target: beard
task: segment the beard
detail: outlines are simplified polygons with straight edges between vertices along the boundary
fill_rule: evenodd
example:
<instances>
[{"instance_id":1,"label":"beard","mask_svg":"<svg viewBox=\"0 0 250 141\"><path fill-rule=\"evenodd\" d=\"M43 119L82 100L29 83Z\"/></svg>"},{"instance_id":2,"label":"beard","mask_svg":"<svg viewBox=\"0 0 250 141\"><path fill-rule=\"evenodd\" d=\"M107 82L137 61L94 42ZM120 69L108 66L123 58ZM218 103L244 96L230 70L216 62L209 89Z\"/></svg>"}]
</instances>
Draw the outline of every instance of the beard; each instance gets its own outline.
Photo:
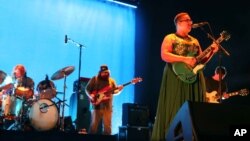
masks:
<instances>
[{"instance_id":1,"label":"beard","mask_svg":"<svg viewBox=\"0 0 250 141\"><path fill-rule=\"evenodd\" d=\"M99 79L106 81L108 81L109 77L109 74L105 75L100 76L102 75L97 76L99 77Z\"/></svg>"}]
</instances>

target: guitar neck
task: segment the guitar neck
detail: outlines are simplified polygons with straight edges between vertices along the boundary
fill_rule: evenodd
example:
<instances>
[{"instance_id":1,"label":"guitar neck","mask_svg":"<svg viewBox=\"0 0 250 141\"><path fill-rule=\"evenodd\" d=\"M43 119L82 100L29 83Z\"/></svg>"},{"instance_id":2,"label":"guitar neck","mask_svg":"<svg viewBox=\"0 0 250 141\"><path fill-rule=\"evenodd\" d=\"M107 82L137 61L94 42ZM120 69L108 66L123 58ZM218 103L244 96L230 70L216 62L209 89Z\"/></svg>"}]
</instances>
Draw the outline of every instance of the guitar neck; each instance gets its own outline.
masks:
<instances>
[{"instance_id":1,"label":"guitar neck","mask_svg":"<svg viewBox=\"0 0 250 141\"><path fill-rule=\"evenodd\" d=\"M212 51L212 46L210 46L204 50L201 54L196 57L197 62L200 63L208 53Z\"/></svg>"},{"instance_id":2,"label":"guitar neck","mask_svg":"<svg viewBox=\"0 0 250 141\"><path fill-rule=\"evenodd\" d=\"M116 90L117 88L118 87L114 88L113 88L105 92L106 93L110 93ZM124 87L132 83L133 82L128 82L124 84L121 85Z\"/></svg>"},{"instance_id":3,"label":"guitar neck","mask_svg":"<svg viewBox=\"0 0 250 141\"><path fill-rule=\"evenodd\" d=\"M241 90L229 93L228 94L229 97L237 95L239 95L243 96L248 95L249 91L248 89L241 89Z\"/></svg>"},{"instance_id":4,"label":"guitar neck","mask_svg":"<svg viewBox=\"0 0 250 141\"><path fill-rule=\"evenodd\" d=\"M231 97L232 96L239 95L239 92L231 92L233 93L229 93L227 94Z\"/></svg>"},{"instance_id":5,"label":"guitar neck","mask_svg":"<svg viewBox=\"0 0 250 141\"><path fill-rule=\"evenodd\" d=\"M206 49L201 53L201 54L196 57L198 63L200 63L208 53L212 51L212 46L211 45ZM224 31L220 34L222 35L215 41L214 42L218 44L222 42L223 40L227 40L231 37L230 36L226 31Z\"/></svg>"},{"instance_id":6,"label":"guitar neck","mask_svg":"<svg viewBox=\"0 0 250 141\"><path fill-rule=\"evenodd\" d=\"M124 87L132 83L133 82L128 82L122 85Z\"/></svg>"}]
</instances>

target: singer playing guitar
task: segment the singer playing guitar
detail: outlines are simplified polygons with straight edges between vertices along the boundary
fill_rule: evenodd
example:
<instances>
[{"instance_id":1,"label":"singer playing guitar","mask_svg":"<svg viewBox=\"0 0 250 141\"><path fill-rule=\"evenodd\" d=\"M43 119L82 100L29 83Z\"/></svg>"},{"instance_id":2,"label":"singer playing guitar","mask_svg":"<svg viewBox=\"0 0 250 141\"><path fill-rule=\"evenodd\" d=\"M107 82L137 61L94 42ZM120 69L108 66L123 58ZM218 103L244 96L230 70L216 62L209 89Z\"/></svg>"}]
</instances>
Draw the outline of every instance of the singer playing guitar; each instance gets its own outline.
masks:
<instances>
[{"instance_id":1,"label":"singer playing guitar","mask_svg":"<svg viewBox=\"0 0 250 141\"><path fill-rule=\"evenodd\" d=\"M151 136L151 141L172 140L169 138L168 140L168 133L171 123L179 109L186 100L201 102L205 101L204 100L205 88L205 83L204 78L203 71L198 71L197 75L192 75L192 77L196 77L196 79L192 79L190 75L186 75L181 71L183 70L185 71L190 68L196 68L197 64L206 64L219 49L217 42L212 42L212 44L203 51L199 43L198 39L193 36L189 34L192 28L193 22L189 14L185 12L181 12L176 15L173 19L176 31L172 33L168 33L164 38L161 47L161 56L162 60L166 63L163 73L158 101L155 120ZM183 66L183 69L179 69L179 66ZM193 80L195 81L188 81Z\"/></svg>"}]
</instances>

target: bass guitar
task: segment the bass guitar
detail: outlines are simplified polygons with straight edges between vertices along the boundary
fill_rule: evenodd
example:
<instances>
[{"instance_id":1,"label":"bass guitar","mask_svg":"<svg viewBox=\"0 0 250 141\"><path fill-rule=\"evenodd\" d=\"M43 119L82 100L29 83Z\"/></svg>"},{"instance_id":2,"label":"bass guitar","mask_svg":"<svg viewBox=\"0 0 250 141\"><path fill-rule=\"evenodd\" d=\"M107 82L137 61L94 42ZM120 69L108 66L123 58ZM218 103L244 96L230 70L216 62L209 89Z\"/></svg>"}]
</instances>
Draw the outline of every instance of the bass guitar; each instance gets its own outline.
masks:
<instances>
[{"instance_id":1,"label":"bass guitar","mask_svg":"<svg viewBox=\"0 0 250 141\"><path fill-rule=\"evenodd\" d=\"M90 102L95 106L96 106L104 102L109 100L111 95L111 93L112 95L117 88L118 90L117 86L116 88L111 88L108 86L106 87L105 87L100 90L92 92L92 94L96 95L94 96L95 97L90 100ZM123 86L124 87L130 84L135 84L142 81L142 78L135 78L131 80L131 81L121 85Z\"/></svg>"},{"instance_id":2,"label":"bass guitar","mask_svg":"<svg viewBox=\"0 0 250 141\"><path fill-rule=\"evenodd\" d=\"M220 96L218 95L217 91L213 91L209 93L207 91L206 94L206 102L213 103L219 103ZM247 89L243 89L229 93L226 94L229 96L229 97L237 95L244 96L248 95L249 94L249 90Z\"/></svg>"},{"instance_id":3,"label":"bass guitar","mask_svg":"<svg viewBox=\"0 0 250 141\"><path fill-rule=\"evenodd\" d=\"M197 76L197 73L204 68L205 64L200 63L202 62L202 61L206 56L206 55L212 51L212 47L211 45L206 49L201 53L201 54L196 57L197 63L194 67L192 67L182 62L179 62L173 63L173 69L174 73L178 76L179 79L186 83L192 83L196 80ZM230 38L230 34L228 32L224 31L220 33L220 37L214 42L219 43L220 43L224 40L228 40Z\"/></svg>"}]
</instances>

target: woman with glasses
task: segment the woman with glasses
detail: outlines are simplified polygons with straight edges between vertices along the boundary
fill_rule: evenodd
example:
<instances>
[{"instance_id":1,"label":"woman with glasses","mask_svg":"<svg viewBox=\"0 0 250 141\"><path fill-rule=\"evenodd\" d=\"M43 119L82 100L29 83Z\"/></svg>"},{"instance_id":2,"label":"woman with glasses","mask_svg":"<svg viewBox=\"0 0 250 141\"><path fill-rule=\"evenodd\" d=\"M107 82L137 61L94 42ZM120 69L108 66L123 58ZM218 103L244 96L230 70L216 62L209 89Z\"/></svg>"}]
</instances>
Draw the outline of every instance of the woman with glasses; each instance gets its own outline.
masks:
<instances>
[{"instance_id":1,"label":"woman with glasses","mask_svg":"<svg viewBox=\"0 0 250 141\"><path fill-rule=\"evenodd\" d=\"M205 99L205 81L204 76L202 70L197 71L197 75L193 69L201 66L196 66L201 63L204 64L208 62L211 58L218 50L218 46L216 43L212 43L211 47L208 51L204 54L197 39L189 34L192 28L193 23L191 18L188 13L182 12L177 14L174 18L174 23L176 27L175 33L171 33L166 35L162 43L161 50L161 57L166 63L163 73L156 114L156 115L151 138L152 141L165 141L165 138L169 130L171 123L175 116L177 112L185 101L196 101L203 102ZM202 59L196 57L202 54L204 55Z\"/></svg>"}]
</instances>

